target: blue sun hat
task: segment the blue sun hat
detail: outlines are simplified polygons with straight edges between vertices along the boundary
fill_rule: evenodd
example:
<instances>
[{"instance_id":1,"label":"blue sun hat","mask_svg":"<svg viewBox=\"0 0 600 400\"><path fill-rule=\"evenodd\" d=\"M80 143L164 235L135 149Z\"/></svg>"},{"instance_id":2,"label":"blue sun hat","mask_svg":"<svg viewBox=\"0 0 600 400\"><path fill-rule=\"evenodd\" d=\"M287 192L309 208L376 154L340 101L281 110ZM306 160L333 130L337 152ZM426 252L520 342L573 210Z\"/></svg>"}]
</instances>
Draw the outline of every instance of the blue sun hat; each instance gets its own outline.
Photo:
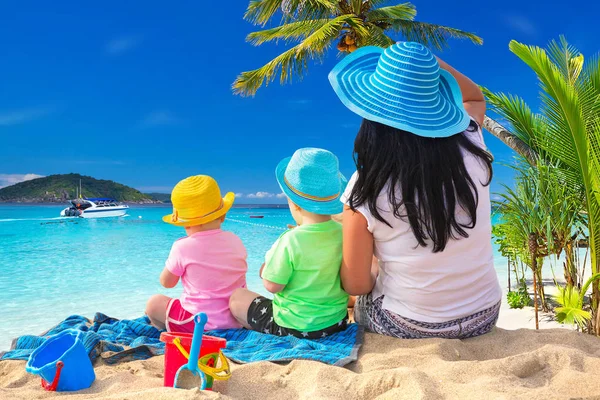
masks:
<instances>
[{"instance_id":1,"label":"blue sun hat","mask_svg":"<svg viewBox=\"0 0 600 400\"><path fill-rule=\"evenodd\" d=\"M340 173L338 158L332 153L326 150L315 148L303 148L296 151L293 156L283 159L276 168L276 178L284 194L294 203L306 211L323 215L331 215L341 213L344 205L339 200L347 184L346 178Z\"/></svg>"},{"instance_id":2,"label":"blue sun hat","mask_svg":"<svg viewBox=\"0 0 600 400\"><path fill-rule=\"evenodd\" d=\"M440 68L436 58L424 45L413 42L399 42L385 49L371 46L360 48L344 58L328 75L334 90L345 106L361 117L412 133L419 136L434 138L448 137L462 132L469 126L470 118L463 106L461 93L458 83L450 73Z\"/></svg>"}]
</instances>

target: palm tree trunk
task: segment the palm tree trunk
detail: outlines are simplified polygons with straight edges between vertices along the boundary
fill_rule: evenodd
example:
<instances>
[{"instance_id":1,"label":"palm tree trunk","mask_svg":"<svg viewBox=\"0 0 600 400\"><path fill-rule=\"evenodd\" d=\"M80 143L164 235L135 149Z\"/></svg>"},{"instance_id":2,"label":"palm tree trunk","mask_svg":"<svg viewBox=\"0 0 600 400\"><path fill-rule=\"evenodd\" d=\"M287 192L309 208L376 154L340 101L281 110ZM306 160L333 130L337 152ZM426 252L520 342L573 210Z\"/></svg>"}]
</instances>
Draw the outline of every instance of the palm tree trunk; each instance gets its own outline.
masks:
<instances>
[{"instance_id":1,"label":"palm tree trunk","mask_svg":"<svg viewBox=\"0 0 600 400\"><path fill-rule=\"evenodd\" d=\"M531 258L531 266L533 273L534 302L535 320L536 330L540 329L539 328L538 306L537 277L537 254L538 252L537 237L535 233L529 233L528 243L529 251Z\"/></svg>"},{"instance_id":2,"label":"palm tree trunk","mask_svg":"<svg viewBox=\"0 0 600 400\"><path fill-rule=\"evenodd\" d=\"M541 307L544 312L548 312L549 311L547 303L545 296L545 290L543 282L542 271L543 261L539 261L535 264L540 265L540 267L535 274L537 274L538 288L540 302Z\"/></svg>"},{"instance_id":3,"label":"palm tree trunk","mask_svg":"<svg viewBox=\"0 0 600 400\"><path fill-rule=\"evenodd\" d=\"M510 278L511 272L511 260L510 255L507 259L507 263L508 271L507 270L508 276L508 291L511 292L511 276Z\"/></svg>"},{"instance_id":4,"label":"palm tree trunk","mask_svg":"<svg viewBox=\"0 0 600 400\"><path fill-rule=\"evenodd\" d=\"M509 147L528 160L531 165L535 165L537 162L537 155L534 150L530 148L527 144L500 124L486 115L484 119L483 128L487 130L502 141Z\"/></svg>"},{"instance_id":5,"label":"palm tree trunk","mask_svg":"<svg viewBox=\"0 0 600 400\"><path fill-rule=\"evenodd\" d=\"M579 288L579 284L577 280L577 268L575 263L574 248L574 241L566 242L564 249L565 253L564 272L566 282L568 287L569 286L575 287Z\"/></svg>"}]
</instances>

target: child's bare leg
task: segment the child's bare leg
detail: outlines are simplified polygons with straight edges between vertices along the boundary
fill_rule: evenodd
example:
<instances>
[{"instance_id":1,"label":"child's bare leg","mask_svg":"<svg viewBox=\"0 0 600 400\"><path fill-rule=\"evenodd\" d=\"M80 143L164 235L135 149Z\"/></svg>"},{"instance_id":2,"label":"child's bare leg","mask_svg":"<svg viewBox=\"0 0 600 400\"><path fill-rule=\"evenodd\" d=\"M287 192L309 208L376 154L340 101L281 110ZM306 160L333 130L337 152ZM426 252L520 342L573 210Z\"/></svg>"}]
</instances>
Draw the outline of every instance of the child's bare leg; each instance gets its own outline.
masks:
<instances>
[{"instance_id":1,"label":"child's bare leg","mask_svg":"<svg viewBox=\"0 0 600 400\"><path fill-rule=\"evenodd\" d=\"M347 307L350 308L354 308L354 307L356 300L356 296L349 296L348 304Z\"/></svg>"},{"instance_id":2,"label":"child's bare leg","mask_svg":"<svg viewBox=\"0 0 600 400\"><path fill-rule=\"evenodd\" d=\"M145 314L150 318L152 325L160 329L165 329L166 311L171 298L164 295L158 294L150 297L147 303Z\"/></svg>"},{"instance_id":3,"label":"child's bare leg","mask_svg":"<svg viewBox=\"0 0 600 400\"><path fill-rule=\"evenodd\" d=\"M248 329L252 329L248 323L247 318L249 308L252 303L257 297L261 296L260 294L250 291L246 289L241 288L234 291L230 299L229 304L230 310L235 319L243 326Z\"/></svg>"}]
</instances>

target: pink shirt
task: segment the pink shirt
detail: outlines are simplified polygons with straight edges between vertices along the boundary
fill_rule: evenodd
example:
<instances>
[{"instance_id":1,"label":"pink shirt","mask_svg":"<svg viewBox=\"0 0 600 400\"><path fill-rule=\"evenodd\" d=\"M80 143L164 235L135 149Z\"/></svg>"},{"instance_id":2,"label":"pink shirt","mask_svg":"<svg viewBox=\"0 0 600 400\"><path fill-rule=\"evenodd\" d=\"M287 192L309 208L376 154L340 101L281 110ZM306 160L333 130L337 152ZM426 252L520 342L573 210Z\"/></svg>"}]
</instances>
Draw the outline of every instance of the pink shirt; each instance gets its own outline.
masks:
<instances>
[{"instance_id":1,"label":"pink shirt","mask_svg":"<svg viewBox=\"0 0 600 400\"><path fill-rule=\"evenodd\" d=\"M208 317L206 330L217 329L240 328L241 326L233 317L229 308L229 299L235 289L246 287L247 257L246 250L241 240L233 233L217 229L197 233L177 240L173 245L169 256L166 262L166 268L175 275L181 277L183 292L180 300L183 308L193 314L200 312L206 313Z\"/></svg>"}]
</instances>

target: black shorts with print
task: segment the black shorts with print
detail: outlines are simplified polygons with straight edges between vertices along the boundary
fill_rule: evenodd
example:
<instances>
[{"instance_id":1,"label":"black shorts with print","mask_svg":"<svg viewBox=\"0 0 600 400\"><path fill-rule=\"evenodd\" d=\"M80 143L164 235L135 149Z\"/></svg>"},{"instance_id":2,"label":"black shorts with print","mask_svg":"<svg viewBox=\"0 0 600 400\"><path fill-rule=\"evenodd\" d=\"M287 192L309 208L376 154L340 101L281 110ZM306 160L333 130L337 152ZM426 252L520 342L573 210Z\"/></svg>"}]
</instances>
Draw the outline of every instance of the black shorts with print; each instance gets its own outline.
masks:
<instances>
[{"instance_id":1,"label":"black shorts with print","mask_svg":"<svg viewBox=\"0 0 600 400\"><path fill-rule=\"evenodd\" d=\"M323 338L335 333L346 329L348 321L348 314L344 319L329 327L316 331L304 332L289 328L279 326L274 320L273 315L273 307L272 300L259 295L253 302L248 309L247 320L252 329L259 332L281 336L293 336L305 339L318 339Z\"/></svg>"}]
</instances>

